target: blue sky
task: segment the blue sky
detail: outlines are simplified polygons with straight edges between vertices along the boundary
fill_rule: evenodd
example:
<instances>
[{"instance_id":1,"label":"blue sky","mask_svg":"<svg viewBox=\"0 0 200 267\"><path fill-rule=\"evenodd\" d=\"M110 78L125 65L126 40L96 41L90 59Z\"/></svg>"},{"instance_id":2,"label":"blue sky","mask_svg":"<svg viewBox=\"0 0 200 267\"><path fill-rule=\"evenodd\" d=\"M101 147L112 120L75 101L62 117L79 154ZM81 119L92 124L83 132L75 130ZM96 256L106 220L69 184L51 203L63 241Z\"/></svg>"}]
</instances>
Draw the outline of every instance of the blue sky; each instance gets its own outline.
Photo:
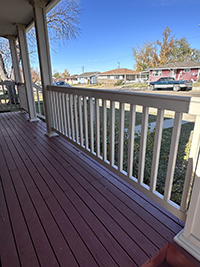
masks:
<instances>
[{"instance_id":1,"label":"blue sky","mask_svg":"<svg viewBox=\"0 0 200 267\"><path fill-rule=\"evenodd\" d=\"M82 66L85 72L94 71L99 71L101 72L117 68L120 61L120 68L125 68L134 69L134 60L132 54L132 47L140 46L147 40L152 41L161 40L163 31L168 24L172 30L172 35L179 39L185 36L193 48L200 49L200 0L136 0L116 0L80 0L82 10L80 18L80 23L81 33L77 40L70 40L60 46L56 47L56 53L51 52L52 64L52 69L61 72L68 68L70 75L82 73Z\"/></svg>"}]
</instances>

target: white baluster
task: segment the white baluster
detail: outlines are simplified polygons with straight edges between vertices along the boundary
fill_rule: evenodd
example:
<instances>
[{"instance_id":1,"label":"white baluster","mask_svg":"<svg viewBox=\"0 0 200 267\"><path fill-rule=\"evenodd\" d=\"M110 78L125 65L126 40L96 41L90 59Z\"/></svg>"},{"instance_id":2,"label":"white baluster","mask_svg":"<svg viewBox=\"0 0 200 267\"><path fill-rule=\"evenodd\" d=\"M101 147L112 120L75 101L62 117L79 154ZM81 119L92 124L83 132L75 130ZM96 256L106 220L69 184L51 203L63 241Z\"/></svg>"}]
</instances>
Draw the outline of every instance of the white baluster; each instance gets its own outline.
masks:
<instances>
[{"instance_id":1,"label":"white baluster","mask_svg":"<svg viewBox=\"0 0 200 267\"><path fill-rule=\"evenodd\" d=\"M106 103L107 105L106 101L107 102L106 100L102 100L102 138L103 154L103 160L106 161L107 159L107 108Z\"/></svg>"},{"instance_id":2,"label":"white baluster","mask_svg":"<svg viewBox=\"0 0 200 267\"><path fill-rule=\"evenodd\" d=\"M144 174L145 161L146 147L147 136L148 126L148 120L149 108L147 107L143 107L142 122L141 131L140 148L139 162L138 179L139 184L143 184Z\"/></svg>"},{"instance_id":3,"label":"white baluster","mask_svg":"<svg viewBox=\"0 0 200 267\"><path fill-rule=\"evenodd\" d=\"M118 156L118 169L120 172L123 168L123 160L124 148L123 150L124 146L124 113L125 115L124 108L124 103L121 103L120 101L119 116L119 139Z\"/></svg>"},{"instance_id":4,"label":"white baluster","mask_svg":"<svg viewBox=\"0 0 200 267\"><path fill-rule=\"evenodd\" d=\"M113 166L114 166L114 160L115 144L115 103L114 101L110 101L110 165Z\"/></svg>"},{"instance_id":5,"label":"white baluster","mask_svg":"<svg viewBox=\"0 0 200 267\"><path fill-rule=\"evenodd\" d=\"M127 175L130 179L132 176L133 168L133 164L134 146L135 128L135 123L136 111L136 107L135 105L131 105L130 108L129 126L129 135L128 152L128 162L127 171Z\"/></svg>"},{"instance_id":6,"label":"white baluster","mask_svg":"<svg viewBox=\"0 0 200 267\"><path fill-rule=\"evenodd\" d=\"M176 160L178 148L180 133L181 129L182 117L182 113L176 112L175 115L171 142L169 158L168 164L166 181L165 185L164 198L165 201L169 201L170 200L172 187L173 181L174 172Z\"/></svg>"},{"instance_id":7,"label":"white baluster","mask_svg":"<svg viewBox=\"0 0 200 267\"><path fill-rule=\"evenodd\" d=\"M150 191L153 192L156 190L157 177L158 171L159 162L160 154L161 143L163 126L164 114L164 110L159 109L158 111L156 123L156 130L154 140L153 158L152 161L151 177L150 184Z\"/></svg>"}]
</instances>

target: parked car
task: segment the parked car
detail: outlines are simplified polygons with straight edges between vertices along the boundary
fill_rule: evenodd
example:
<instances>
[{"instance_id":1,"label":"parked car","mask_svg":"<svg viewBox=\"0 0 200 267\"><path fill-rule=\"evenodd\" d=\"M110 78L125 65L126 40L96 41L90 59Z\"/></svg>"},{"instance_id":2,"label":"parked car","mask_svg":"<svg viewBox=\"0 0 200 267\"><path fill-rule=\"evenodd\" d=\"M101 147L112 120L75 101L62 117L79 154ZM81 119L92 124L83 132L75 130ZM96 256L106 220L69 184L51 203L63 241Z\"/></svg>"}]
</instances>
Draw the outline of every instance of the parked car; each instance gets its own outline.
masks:
<instances>
[{"instance_id":1,"label":"parked car","mask_svg":"<svg viewBox=\"0 0 200 267\"><path fill-rule=\"evenodd\" d=\"M53 85L62 86L71 87L69 84L64 81L58 81L53 83L55 84Z\"/></svg>"},{"instance_id":2,"label":"parked car","mask_svg":"<svg viewBox=\"0 0 200 267\"><path fill-rule=\"evenodd\" d=\"M166 89L171 88L175 91L184 90L188 89L186 90L192 89L192 81L182 80L176 80L172 77L162 77L156 81L150 82L150 88L151 90L158 89Z\"/></svg>"}]
</instances>

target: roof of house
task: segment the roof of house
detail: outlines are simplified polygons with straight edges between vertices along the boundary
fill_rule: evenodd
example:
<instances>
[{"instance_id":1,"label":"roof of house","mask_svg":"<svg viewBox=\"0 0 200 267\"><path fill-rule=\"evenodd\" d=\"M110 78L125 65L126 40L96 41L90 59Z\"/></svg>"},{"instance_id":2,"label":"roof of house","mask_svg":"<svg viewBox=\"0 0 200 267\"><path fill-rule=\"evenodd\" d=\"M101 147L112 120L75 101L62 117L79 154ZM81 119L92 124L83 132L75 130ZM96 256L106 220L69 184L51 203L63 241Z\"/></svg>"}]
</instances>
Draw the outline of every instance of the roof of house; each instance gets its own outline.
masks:
<instances>
[{"instance_id":1,"label":"roof of house","mask_svg":"<svg viewBox=\"0 0 200 267\"><path fill-rule=\"evenodd\" d=\"M190 61L178 62L169 62L163 65L162 65L152 68L150 68L150 70L165 69L169 69L170 67L170 69L191 68L198 68L196 67L200 68L200 62L196 62L189 60Z\"/></svg>"},{"instance_id":2,"label":"roof of house","mask_svg":"<svg viewBox=\"0 0 200 267\"><path fill-rule=\"evenodd\" d=\"M77 76L79 77L83 77L88 78L92 76L96 75L100 72L97 71L95 72L85 72Z\"/></svg>"},{"instance_id":3,"label":"roof of house","mask_svg":"<svg viewBox=\"0 0 200 267\"><path fill-rule=\"evenodd\" d=\"M53 78L53 82L61 81L65 81L66 78L58 77L60 78Z\"/></svg>"},{"instance_id":4,"label":"roof of house","mask_svg":"<svg viewBox=\"0 0 200 267\"><path fill-rule=\"evenodd\" d=\"M111 75L115 74L113 75L126 74L140 74L138 73L140 72L136 71L130 69L124 68L118 68L116 69L100 73L98 74L101 75Z\"/></svg>"},{"instance_id":5,"label":"roof of house","mask_svg":"<svg viewBox=\"0 0 200 267\"><path fill-rule=\"evenodd\" d=\"M76 79L78 76L78 74L74 74L76 75L71 75L66 77L66 79Z\"/></svg>"}]
</instances>

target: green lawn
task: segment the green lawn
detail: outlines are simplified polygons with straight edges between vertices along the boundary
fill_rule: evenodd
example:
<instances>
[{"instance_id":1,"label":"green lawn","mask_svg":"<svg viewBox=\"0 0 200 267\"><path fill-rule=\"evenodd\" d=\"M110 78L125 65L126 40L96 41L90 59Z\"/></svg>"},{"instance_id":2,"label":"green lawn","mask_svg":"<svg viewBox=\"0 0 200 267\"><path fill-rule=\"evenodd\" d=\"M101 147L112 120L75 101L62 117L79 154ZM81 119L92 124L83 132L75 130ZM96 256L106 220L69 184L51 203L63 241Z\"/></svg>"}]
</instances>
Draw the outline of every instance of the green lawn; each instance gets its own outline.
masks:
<instances>
[{"instance_id":1,"label":"green lawn","mask_svg":"<svg viewBox=\"0 0 200 267\"><path fill-rule=\"evenodd\" d=\"M39 104L40 102L41 114L44 115L43 101L40 101ZM35 101L36 111L38 114L39 112L39 110L38 103L39 102Z\"/></svg>"},{"instance_id":2,"label":"green lawn","mask_svg":"<svg viewBox=\"0 0 200 267\"><path fill-rule=\"evenodd\" d=\"M187 167L192 137L193 133L194 123L190 122L182 125L179 143L174 176L174 180L172 189L171 200L180 205L181 199ZM163 131L161 144L160 157L158 171L157 184L157 188L156 188L159 193L163 194L164 190L167 171L168 161L170 149L172 133L172 128L162 130ZM155 133L150 133L149 131L147 139L147 147L146 152L145 165L144 180L145 184L150 185L151 165L152 165L153 149ZM134 163L133 174L136 178L138 174L139 148L140 150L140 135L135 140L134 159Z\"/></svg>"}]
</instances>

